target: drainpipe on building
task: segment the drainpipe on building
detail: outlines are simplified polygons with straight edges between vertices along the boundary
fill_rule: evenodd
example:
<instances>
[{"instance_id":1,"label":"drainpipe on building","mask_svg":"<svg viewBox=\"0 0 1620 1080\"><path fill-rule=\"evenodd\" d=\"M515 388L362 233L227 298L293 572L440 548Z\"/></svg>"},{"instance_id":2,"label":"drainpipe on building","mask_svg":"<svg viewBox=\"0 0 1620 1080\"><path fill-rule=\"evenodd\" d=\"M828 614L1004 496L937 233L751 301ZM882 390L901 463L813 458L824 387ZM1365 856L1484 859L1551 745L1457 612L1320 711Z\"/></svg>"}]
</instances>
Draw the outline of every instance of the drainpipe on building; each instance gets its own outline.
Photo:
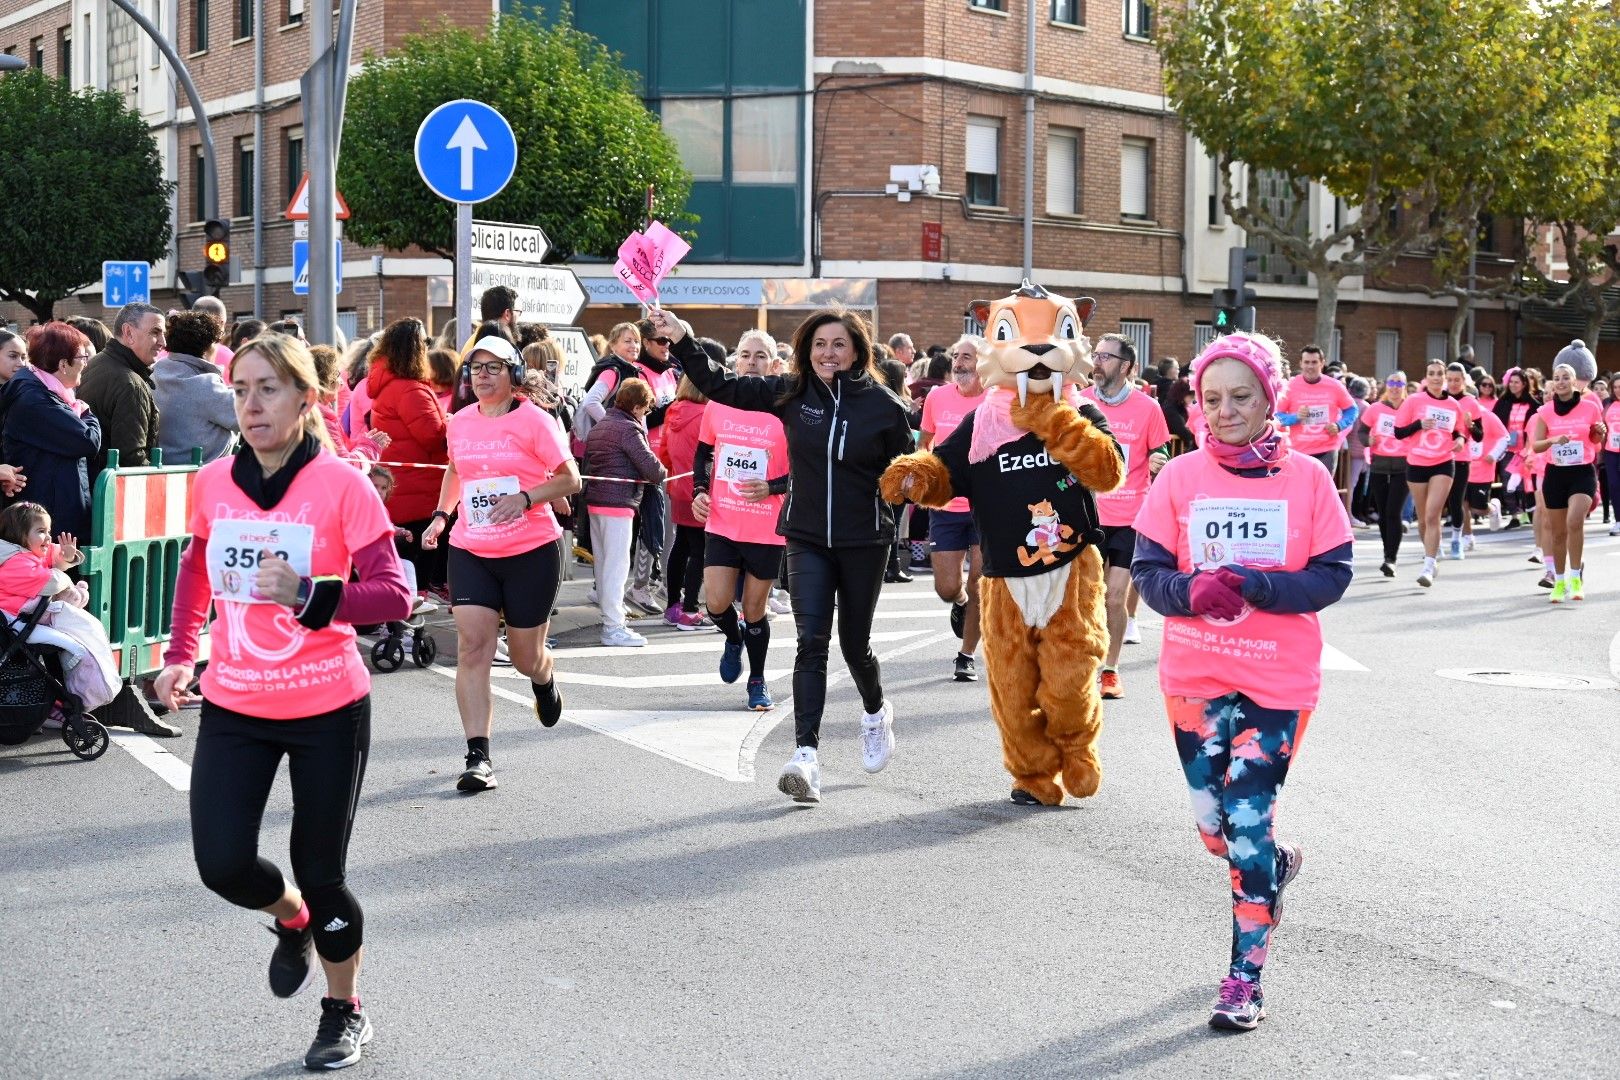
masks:
<instances>
[{"instance_id":1,"label":"drainpipe on building","mask_svg":"<svg viewBox=\"0 0 1620 1080\"><path fill-rule=\"evenodd\" d=\"M264 66L265 51L264 40L265 24L263 0L258 0L254 10L254 71L255 93L254 126L253 227L253 259L254 265L253 316L260 319L264 318L264 276L267 264L264 253L264 184L265 150L264 123L265 97Z\"/></svg>"},{"instance_id":2,"label":"drainpipe on building","mask_svg":"<svg viewBox=\"0 0 1620 1080\"><path fill-rule=\"evenodd\" d=\"M1025 136L1024 167L1023 275L1025 279L1033 279L1034 182L1035 152L1034 148L1036 103L1035 92L1036 42L1036 0L1026 0Z\"/></svg>"}]
</instances>

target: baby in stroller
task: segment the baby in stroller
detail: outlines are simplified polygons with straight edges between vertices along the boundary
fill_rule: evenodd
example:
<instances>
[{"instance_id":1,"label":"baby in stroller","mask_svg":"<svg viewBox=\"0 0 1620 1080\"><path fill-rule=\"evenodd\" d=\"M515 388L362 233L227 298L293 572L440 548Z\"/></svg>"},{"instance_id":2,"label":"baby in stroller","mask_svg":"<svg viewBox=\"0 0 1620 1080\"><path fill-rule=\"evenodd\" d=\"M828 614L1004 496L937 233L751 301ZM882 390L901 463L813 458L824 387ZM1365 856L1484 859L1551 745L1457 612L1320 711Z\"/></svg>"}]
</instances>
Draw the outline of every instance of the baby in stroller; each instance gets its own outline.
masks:
<instances>
[{"instance_id":1,"label":"baby in stroller","mask_svg":"<svg viewBox=\"0 0 1620 1080\"><path fill-rule=\"evenodd\" d=\"M56 544L51 541L51 517L41 505L22 501L0 512L0 612L6 620L0 643L4 650L0 668L8 667L13 682L28 680L30 676L49 679L60 693L52 695L65 707L72 733L82 741L92 741L94 723L76 715L107 704L117 695L121 682L105 631L97 620L83 610L89 601L85 585L74 582L64 573L84 560L72 535L63 533ZM33 652L22 649L24 644L59 649L61 678ZM41 712L38 721L20 725L35 730L47 719ZM79 752L66 730L63 738ZM105 730L99 736L104 750Z\"/></svg>"}]
</instances>

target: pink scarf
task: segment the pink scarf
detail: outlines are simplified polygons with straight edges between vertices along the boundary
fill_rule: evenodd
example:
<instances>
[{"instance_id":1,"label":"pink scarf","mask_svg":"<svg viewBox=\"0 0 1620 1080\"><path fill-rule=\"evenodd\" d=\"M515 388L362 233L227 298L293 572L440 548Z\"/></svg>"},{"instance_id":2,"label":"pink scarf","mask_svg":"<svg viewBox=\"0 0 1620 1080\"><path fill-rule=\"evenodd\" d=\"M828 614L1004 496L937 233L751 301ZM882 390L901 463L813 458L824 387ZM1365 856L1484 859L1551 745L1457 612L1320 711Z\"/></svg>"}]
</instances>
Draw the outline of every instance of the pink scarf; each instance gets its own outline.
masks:
<instances>
[{"instance_id":1,"label":"pink scarf","mask_svg":"<svg viewBox=\"0 0 1620 1080\"><path fill-rule=\"evenodd\" d=\"M1265 427L1260 434L1248 442L1236 445L1223 442L1212 435L1204 440L1203 449L1217 460L1219 464L1230 470L1242 470L1273 467L1279 463L1288 451L1282 445L1282 439L1274 420L1268 419Z\"/></svg>"},{"instance_id":2,"label":"pink scarf","mask_svg":"<svg viewBox=\"0 0 1620 1080\"><path fill-rule=\"evenodd\" d=\"M1016 401L1016 391L1001 387L991 387L986 390L983 399L974 412L975 419L969 454L970 463L976 464L986 459L1003 446L1022 437L1027 433L1013 422L1010 416L1011 405ZM1080 403L1078 388L1072 383L1066 383L1063 392L1065 402L1078 409Z\"/></svg>"},{"instance_id":3,"label":"pink scarf","mask_svg":"<svg viewBox=\"0 0 1620 1080\"><path fill-rule=\"evenodd\" d=\"M79 416L83 416L88 410L88 405L78 400L75 391L64 386L54 375L39 368L33 368L34 372L40 381Z\"/></svg>"}]
</instances>

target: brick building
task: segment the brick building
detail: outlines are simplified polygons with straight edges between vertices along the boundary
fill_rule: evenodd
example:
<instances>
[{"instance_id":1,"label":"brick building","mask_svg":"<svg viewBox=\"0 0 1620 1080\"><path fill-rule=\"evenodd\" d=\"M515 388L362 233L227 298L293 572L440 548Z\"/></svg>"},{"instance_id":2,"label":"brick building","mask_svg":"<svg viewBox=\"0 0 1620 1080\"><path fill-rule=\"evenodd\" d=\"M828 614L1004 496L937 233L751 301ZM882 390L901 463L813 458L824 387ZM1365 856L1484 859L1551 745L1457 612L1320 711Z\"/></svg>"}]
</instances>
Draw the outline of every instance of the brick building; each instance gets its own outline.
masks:
<instances>
[{"instance_id":1,"label":"brick building","mask_svg":"<svg viewBox=\"0 0 1620 1080\"><path fill-rule=\"evenodd\" d=\"M1189 357L1210 333L1210 291L1225 284L1228 249L1246 241L1221 211L1211 163L1166 105L1150 6L1140 0L798 0L573 0L572 21L622 55L695 176L691 208L700 216L693 251L663 292L707 334L727 340L758 324L784 339L809 307L833 300L870 310L882 336L905 330L921 345L950 342L963 331L967 301L1008 292L1023 275L1026 3L1036 3L1033 277L1050 288L1099 300L1091 330L1128 332L1148 357ZM252 0L142 0L185 50L213 119L221 160L221 211L232 215L241 282L225 292L233 311L253 310L257 276L261 316L301 309L290 291L290 226L279 216L302 169L297 78L309 61L302 0L265 0L263 103L255 92ZM79 84L122 88L151 120L178 186L175 214L181 251L195 250L198 227L194 129L154 51L105 0L0 0L0 47L28 55ZM1454 302L1344 281L1332 349L1360 371L1414 370L1443 349ZM341 321L363 332L395 314L444 314L447 264L433 257L345 249ZM1543 366L1569 337L1489 302L1476 307L1474 344L1481 360L1500 371L1520 355ZM1273 256L1259 284L1258 326L1297 348L1313 334L1315 290L1307 278ZM355 55L383 48L447 10L426 0L369 0L361 5ZM576 267L594 302L581 321L594 331L637 313L607 269L581 261ZM1324 229L1343 208L1313 188L1307 218ZM263 257L253 252L254 164L262 175ZM1267 199L1289 199L1287 185L1268 178L1261 185ZM1422 260L1410 260L1396 277L1422 276ZM541 0L539 18L557 17L558 0ZM487 10L473 6L454 17L480 23Z\"/></svg>"},{"instance_id":2,"label":"brick building","mask_svg":"<svg viewBox=\"0 0 1620 1080\"><path fill-rule=\"evenodd\" d=\"M219 215L232 225L233 284L221 294L232 313L270 318L304 313L303 299L292 293L291 253L294 225L281 216L305 170L299 80L311 61L306 0L138 0L139 9L162 30L185 60L211 122L217 162ZM154 301L177 305L176 271L202 269L201 145L191 109L157 48L128 16L106 0L0 0L0 51L26 56L38 67L75 85L119 91L151 124L168 177L177 182L172 211L175 237L170 256L153 267ZM345 244L339 323L347 333L368 332L396 314L420 314L429 308L430 293L447 294L445 261L411 252L395 253ZM353 55L384 51L409 34L446 18L481 26L490 9L448 7L430 0L367 0L358 6ZM57 314L105 315L98 285L57 305ZM0 307L0 318L27 319L27 312Z\"/></svg>"}]
</instances>

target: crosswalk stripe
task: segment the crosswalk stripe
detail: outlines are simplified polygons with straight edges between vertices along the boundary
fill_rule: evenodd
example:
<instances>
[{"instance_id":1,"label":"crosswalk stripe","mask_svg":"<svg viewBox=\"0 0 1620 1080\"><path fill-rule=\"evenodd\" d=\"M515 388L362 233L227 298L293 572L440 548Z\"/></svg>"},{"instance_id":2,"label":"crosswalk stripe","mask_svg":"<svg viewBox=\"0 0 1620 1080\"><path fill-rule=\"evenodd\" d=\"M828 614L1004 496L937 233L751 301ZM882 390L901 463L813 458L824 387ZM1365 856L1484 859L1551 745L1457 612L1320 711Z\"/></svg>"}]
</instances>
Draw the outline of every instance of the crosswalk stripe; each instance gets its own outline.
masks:
<instances>
[{"instance_id":1,"label":"crosswalk stripe","mask_svg":"<svg viewBox=\"0 0 1620 1080\"><path fill-rule=\"evenodd\" d=\"M717 659L723 646L723 638L710 629L694 633L680 633L676 636L663 635L649 636L648 646L632 648L607 646L560 647L552 650L552 655L558 660L615 658L621 660L655 655L708 654ZM891 630L873 632L870 637L873 642L901 640L926 632L922 630ZM796 639L790 635L773 633L769 646L771 650L796 648ZM836 634L833 639L833 649L837 647Z\"/></svg>"}]
</instances>

